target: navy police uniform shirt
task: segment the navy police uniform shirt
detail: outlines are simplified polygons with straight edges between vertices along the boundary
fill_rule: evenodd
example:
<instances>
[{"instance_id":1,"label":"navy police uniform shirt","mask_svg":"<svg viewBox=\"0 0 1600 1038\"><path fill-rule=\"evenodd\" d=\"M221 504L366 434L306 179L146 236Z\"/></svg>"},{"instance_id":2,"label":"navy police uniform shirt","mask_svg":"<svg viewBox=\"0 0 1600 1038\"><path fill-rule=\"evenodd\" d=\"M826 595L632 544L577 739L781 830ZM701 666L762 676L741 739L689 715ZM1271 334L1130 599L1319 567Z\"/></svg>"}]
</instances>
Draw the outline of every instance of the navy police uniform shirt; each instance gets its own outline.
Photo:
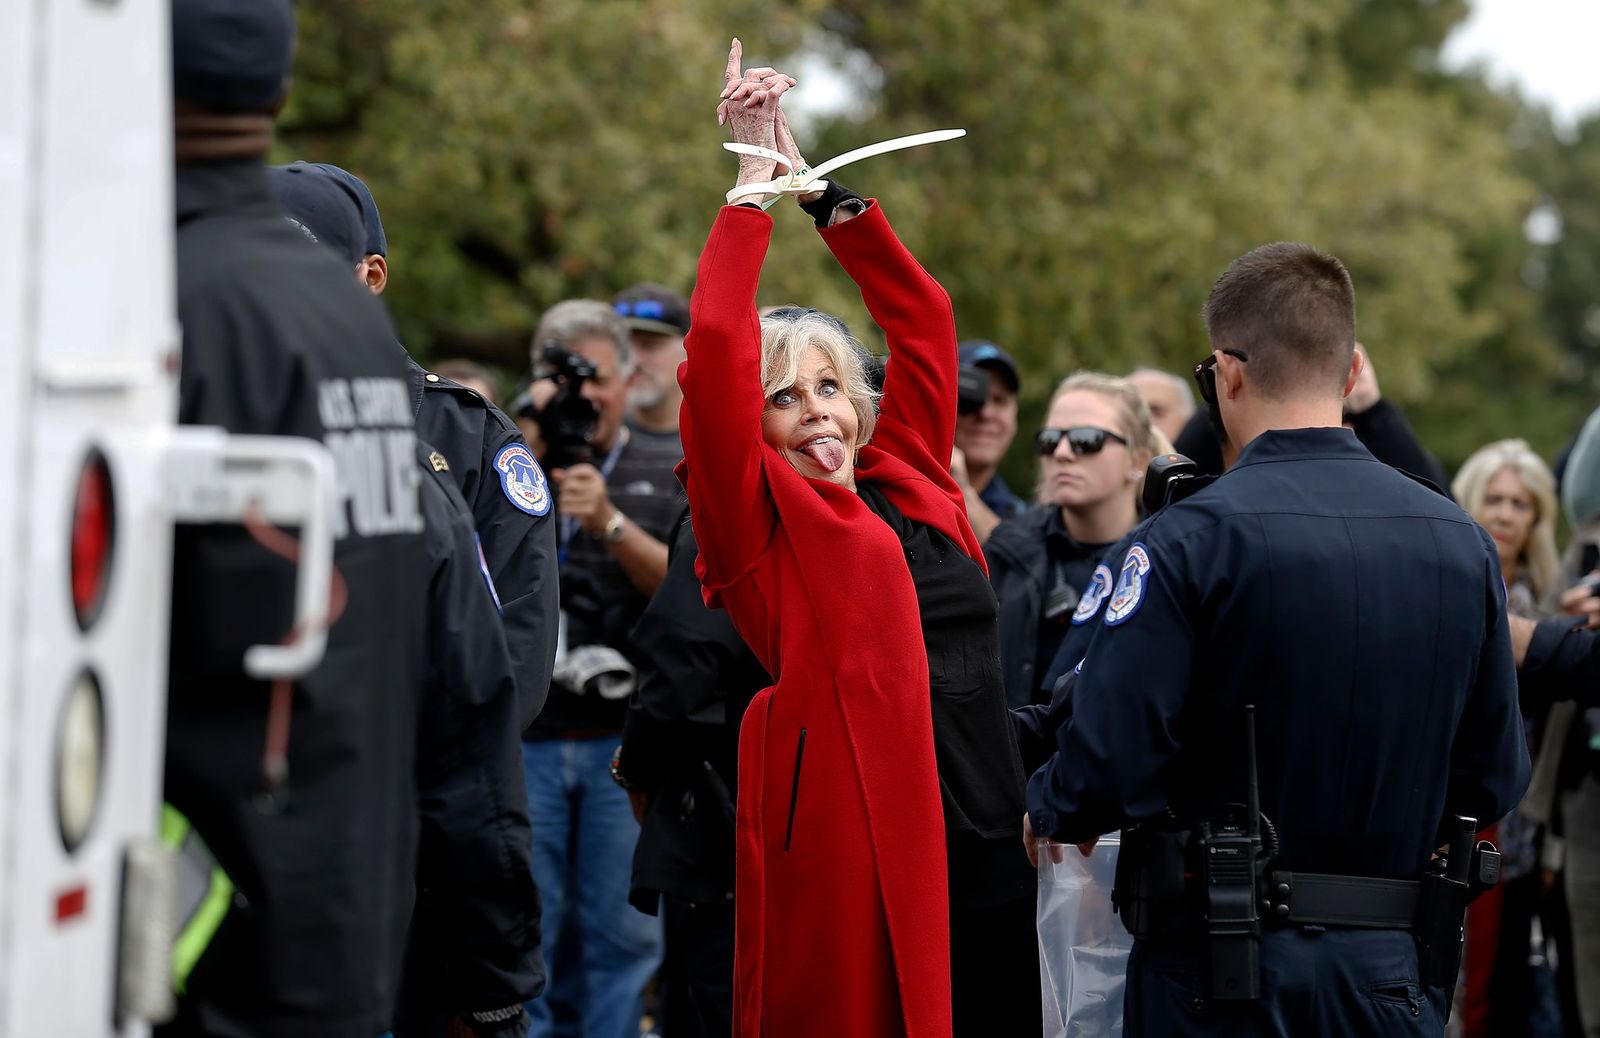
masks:
<instances>
[{"instance_id":1,"label":"navy police uniform shirt","mask_svg":"<svg viewBox=\"0 0 1600 1038\"><path fill-rule=\"evenodd\" d=\"M1281 836L1280 869L1414 879L1427 862L1442 818L1459 812L1489 825L1514 807L1528 783L1529 771L1496 549L1486 534L1453 503L1374 459L1347 429L1315 428L1265 432L1246 447L1236 465L1212 485L1158 513L1120 560L1074 689L1072 717L1058 734L1056 755L1029 781L1028 804L1036 832L1070 844L1159 815L1170 806L1180 816L1245 798L1244 705L1255 704L1261 805Z\"/></svg>"},{"instance_id":2,"label":"navy police uniform shirt","mask_svg":"<svg viewBox=\"0 0 1600 1038\"><path fill-rule=\"evenodd\" d=\"M417 453L423 469L420 498L426 529L428 627L426 667L417 734L417 791L420 814L416 903L409 945L405 1003L413 1022L426 1016L498 1010L530 1000L543 990L539 904L531 873L531 839L522 764L517 688L500 618L498 598L471 514L457 488L452 467L440 451L420 442Z\"/></svg>"},{"instance_id":3,"label":"navy police uniform shirt","mask_svg":"<svg viewBox=\"0 0 1600 1038\"><path fill-rule=\"evenodd\" d=\"M478 393L410 362L411 391L418 436L443 454L457 486L471 511L491 576L500 596L505 634L517 678L520 728L526 728L539 713L548 693L556 643L559 607L557 580L556 526L550 485L514 423Z\"/></svg>"}]
</instances>

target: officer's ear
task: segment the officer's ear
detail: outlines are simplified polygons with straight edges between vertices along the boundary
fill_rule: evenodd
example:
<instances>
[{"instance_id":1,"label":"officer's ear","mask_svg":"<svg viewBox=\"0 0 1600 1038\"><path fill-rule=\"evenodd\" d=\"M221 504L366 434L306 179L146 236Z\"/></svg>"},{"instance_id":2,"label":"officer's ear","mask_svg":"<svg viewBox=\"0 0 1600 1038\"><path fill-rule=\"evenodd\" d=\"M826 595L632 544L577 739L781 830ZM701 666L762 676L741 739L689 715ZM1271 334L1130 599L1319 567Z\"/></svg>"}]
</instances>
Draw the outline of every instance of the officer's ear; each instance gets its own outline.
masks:
<instances>
[{"instance_id":1,"label":"officer's ear","mask_svg":"<svg viewBox=\"0 0 1600 1038\"><path fill-rule=\"evenodd\" d=\"M1366 365L1366 358L1362 349L1357 348L1352 351L1349 371L1343 387L1342 398L1347 399L1353 391L1357 384L1360 376Z\"/></svg>"},{"instance_id":2,"label":"officer's ear","mask_svg":"<svg viewBox=\"0 0 1600 1038\"><path fill-rule=\"evenodd\" d=\"M1242 387L1244 379L1244 363L1229 353L1219 351L1216 369L1218 394L1231 400L1236 396Z\"/></svg>"},{"instance_id":3,"label":"officer's ear","mask_svg":"<svg viewBox=\"0 0 1600 1038\"><path fill-rule=\"evenodd\" d=\"M375 295L382 294L386 286L387 280L386 258L380 254L373 253L366 255L356 269L357 278Z\"/></svg>"}]
</instances>

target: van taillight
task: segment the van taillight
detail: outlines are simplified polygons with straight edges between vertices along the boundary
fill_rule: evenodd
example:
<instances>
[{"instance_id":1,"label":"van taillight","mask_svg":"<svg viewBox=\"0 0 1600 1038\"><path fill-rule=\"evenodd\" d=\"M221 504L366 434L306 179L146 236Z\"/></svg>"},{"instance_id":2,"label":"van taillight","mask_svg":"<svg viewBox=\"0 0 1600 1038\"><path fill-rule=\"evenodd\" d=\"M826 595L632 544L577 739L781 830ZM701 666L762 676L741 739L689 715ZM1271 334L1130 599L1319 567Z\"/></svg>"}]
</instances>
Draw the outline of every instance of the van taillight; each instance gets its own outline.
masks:
<instances>
[{"instance_id":1,"label":"van taillight","mask_svg":"<svg viewBox=\"0 0 1600 1038\"><path fill-rule=\"evenodd\" d=\"M92 450L80 469L72 516L70 578L73 607L80 629L87 630L95 621L103 604L109 582L114 540L115 510L111 476L107 462L101 452Z\"/></svg>"}]
</instances>

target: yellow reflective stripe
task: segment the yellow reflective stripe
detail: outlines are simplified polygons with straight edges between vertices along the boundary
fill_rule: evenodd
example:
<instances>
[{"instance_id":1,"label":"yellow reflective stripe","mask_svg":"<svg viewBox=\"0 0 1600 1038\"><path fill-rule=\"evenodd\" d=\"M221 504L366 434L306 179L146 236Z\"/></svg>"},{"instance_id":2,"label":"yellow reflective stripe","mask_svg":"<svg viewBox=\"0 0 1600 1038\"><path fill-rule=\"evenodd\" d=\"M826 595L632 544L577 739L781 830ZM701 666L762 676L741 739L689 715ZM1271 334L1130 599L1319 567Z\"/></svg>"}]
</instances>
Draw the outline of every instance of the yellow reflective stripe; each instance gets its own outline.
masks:
<instances>
[{"instance_id":1,"label":"yellow reflective stripe","mask_svg":"<svg viewBox=\"0 0 1600 1038\"><path fill-rule=\"evenodd\" d=\"M211 870L209 889L199 908L179 933L173 949L173 975L175 988L179 994L185 993L187 978L222 924L233 898L234 887L227 875L218 866Z\"/></svg>"},{"instance_id":2,"label":"yellow reflective stripe","mask_svg":"<svg viewBox=\"0 0 1600 1038\"><path fill-rule=\"evenodd\" d=\"M231 904L235 888L228 876L216 863L209 850L186 818L169 804L163 804L161 835L163 843L181 857L201 857L211 865L204 895L194 910L183 923L174 941L172 957L172 972L175 990L180 994L185 993L188 977L220 927Z\"/></svg>"},{"instance_id":3,"label":"yellow reflective stripe","mask_svg":"<svg viewBox=\"0 0 1600 1038\"><path fill-rule=\"evenodd\" d=\"M179 850L183 842L191 830L190 822L179 811L169 804L163 803L161 823L161 839L164 845L173 850Z\"/></svg>"}]
</instances>

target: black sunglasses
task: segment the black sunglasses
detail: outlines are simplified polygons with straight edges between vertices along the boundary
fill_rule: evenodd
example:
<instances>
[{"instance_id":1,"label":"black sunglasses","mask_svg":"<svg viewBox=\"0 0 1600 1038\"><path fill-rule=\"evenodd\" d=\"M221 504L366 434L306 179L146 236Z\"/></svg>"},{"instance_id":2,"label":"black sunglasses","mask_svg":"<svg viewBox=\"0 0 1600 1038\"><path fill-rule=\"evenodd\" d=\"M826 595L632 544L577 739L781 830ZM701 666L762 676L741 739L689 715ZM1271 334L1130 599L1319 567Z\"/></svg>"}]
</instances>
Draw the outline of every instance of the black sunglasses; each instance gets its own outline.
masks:
<instances>
[{"instance_id":1,"label":"black sunglasses","mask_svg":"<svg viewBox=\"0 0 1600 1038\"><path fill-rule=\"evenodd\" d=\"M1035 438L1035 449L1039 456L1053 455L1062 441L1066 440L1074 455L1090 455L1101 451L1109 439L1127 446L1128 440L1122 436L1102 428L1090 426L1078 426L1067 428L1046 427L1040 430Z\"/></svg>"},{"instance_id":2,"label":"black sunglasses","mask_svg":"<svg viewBox=\"0 0 1600 1038\"><path fill-rule=\"evenodd\" d=\"M1216 388L1216 366L1218 362L1217 352L1231 356L1243 362L1248 362L1248 357L1240 351L1225 348L1212 353L1194 367L1193 376L1202 399L1208 406L1215 405L1217 401Z\"/></svg>"}]
</instances>

